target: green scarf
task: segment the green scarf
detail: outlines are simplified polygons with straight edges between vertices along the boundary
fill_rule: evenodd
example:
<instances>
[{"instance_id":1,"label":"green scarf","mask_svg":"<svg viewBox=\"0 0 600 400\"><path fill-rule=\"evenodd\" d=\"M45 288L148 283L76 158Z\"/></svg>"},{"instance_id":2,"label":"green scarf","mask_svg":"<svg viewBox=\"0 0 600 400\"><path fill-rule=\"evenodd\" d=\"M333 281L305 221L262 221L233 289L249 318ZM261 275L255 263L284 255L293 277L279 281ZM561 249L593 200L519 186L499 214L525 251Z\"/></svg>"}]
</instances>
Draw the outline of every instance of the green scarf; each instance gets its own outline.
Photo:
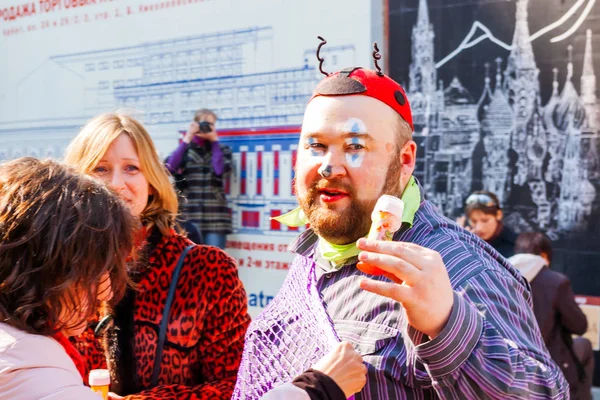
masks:
<instances>
[{"instance_id":1,"label":"green scarf","mask_svg":"<svg viewBox=\"0 0 600 400\"><path fill-rule=\"evenodd\" d=\"M356 242L344 245L337 245L330 243L321 237L319 237L319 250L323 258L338 265L342 261L358 255L360 251L356 246ZM411 228L414 221L414 217L420 205L421 197L419 187L414 177L411 177L408 184L403 193L401 199L404 203L404 208L402 218L402 223L407 223ZM289 212L280 216L271 218L287 226L296 227L305 225L309 222L308 219L299 206Z\"/></svg>"},{"instance_id":2,"label":"green scarf","mask_svg":"<svg viewBox=\"0 0 600 400\"><path fill-rule=\"evenodd\" d=\"M331 243L320 237L318 243L319 252L324 259L338 265L343 261L349 259L358 255L360 251L357 247L355 242L345 245L338 245Z\"/></svg>"}]
</instances>

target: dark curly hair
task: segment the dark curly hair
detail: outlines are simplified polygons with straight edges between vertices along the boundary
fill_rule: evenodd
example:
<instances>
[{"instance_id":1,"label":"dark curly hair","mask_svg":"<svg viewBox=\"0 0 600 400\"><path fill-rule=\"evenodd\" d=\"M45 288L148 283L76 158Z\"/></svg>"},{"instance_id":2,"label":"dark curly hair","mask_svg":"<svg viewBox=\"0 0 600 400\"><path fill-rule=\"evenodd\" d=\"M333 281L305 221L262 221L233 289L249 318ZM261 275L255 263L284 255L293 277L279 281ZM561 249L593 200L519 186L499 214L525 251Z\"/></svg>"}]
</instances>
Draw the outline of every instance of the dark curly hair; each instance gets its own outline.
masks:
<instances>
[{"instance_id":1,"label":"dark curly hair","mask_svg":"<svg viewBox=\"0 0 600 400\"><path fill-rule=\"evenodd\" d=\"M128 284L126 259L132 250L137 224L125 204L107 189L100 181L78 174L74 170L55 161L26 157L0 164L0 321L27 332L45 335L51 335L58 331L71 328L66 321L78 319L78 323L95 315L100 280L108 275L111 279L114 303L121 298Z\"/></svg>"}]
</instances>

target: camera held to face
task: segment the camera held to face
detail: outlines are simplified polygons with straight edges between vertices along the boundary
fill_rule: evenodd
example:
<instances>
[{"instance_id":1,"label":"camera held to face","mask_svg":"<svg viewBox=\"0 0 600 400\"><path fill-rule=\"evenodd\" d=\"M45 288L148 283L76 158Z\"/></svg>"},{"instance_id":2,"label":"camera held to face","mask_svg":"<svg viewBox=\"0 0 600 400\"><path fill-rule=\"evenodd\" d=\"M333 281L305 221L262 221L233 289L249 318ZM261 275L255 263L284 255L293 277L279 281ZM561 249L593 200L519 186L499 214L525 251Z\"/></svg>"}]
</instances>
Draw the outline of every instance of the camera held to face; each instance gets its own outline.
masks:
<instances>
[{"instance_id":1,"label":"camera held to face","mask_svg":"<svg viewBox=\"0 0 600 400\"><path fill-rule=\"evenodd\" d=\"M212 125L210 122L206 121L200 121L199 123L198 121L199 129L200 133L205 134L210 133L212 130Z\"/></svg>"}]
</instances>

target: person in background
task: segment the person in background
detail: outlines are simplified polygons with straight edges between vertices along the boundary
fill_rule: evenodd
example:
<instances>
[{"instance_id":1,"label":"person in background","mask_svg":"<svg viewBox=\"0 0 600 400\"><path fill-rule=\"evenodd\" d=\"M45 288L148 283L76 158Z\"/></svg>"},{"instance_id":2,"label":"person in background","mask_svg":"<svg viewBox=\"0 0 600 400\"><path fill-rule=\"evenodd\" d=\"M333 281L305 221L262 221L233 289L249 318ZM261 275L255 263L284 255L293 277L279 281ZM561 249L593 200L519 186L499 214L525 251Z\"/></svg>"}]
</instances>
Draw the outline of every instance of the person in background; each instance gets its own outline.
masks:
<instances>
[{"instance_id":1,"label":"person in background","mask_svg":"<svg viewBox=\"0 0 600 400\"><path fill-rule=\"evenodd\" d=\"M224 181L231 172L232 168L232 153L229 147L219 142L219 138L215 127L217 119L216 113L207 109L201 109L196 112L194 119L176 150L167 158L166 165L170 172L186 182L181 191L186 200L180 205L183 217L197 226L201 232L205 244L225 249L226 243L226 235L232 232L232 225L230 209L228 208L224 191Z\"/></svg>"},{"instance_id":2,"label":"person in background","mask_svg":"<svg viewBox=\"0 0 600 400\"><path fill-rule=\"evenodd\" d=\"M541 232L526 232L518 236L515 248L516 255L508 259L531 284L534 313L546 345L552 357L561 368L570 386L571 392L571 399L592 399L591 390L594 365L594 358L591 344L588 339L581 337L573 339L571 335L581 335L585 333L588 325L586 317L576 302L569 279L564 275L549 268L552 260L552 244L550 239Z\"/></svg>"},{"instance_id":3,"label":"person in background","mask_svg":"<svg viewBox=\"0 0 600 400\"><path fill-rule=\"evenodd\" d=\"M187 237L193 242L197 244L205 244L203 239L202 234L198 227L191 222L187 220L180 215L179 214L177 221L181 226L186 233Z\"/></svg>"},{"instance_id":4,"label":"person in background","mask_svg":"<svg viewBox=\"0 0 600 400\"><path fill-rule=\"evenodd\" d=\"M94 315L96 300L115 301L120 299L128 282L125 259L132 249L138 224L132 217L126 205L107 189L103 183L78 174L65 166L50 160L42 161L26 156L0 165L0 398L15 400L99 400L98 395L85 386L83 361L67 338L81 333L86 329L88 319Z\"/></svg>"},{"instance_id":5,"label":"person in background","mask_svg":"<svg viewBox=\"0 0 600 400\"><path fill-rule=\"evenodd\" d=\"M238 276L236 262L219 248L194 244L173 230L178 207L176 193L169 180L168 172L159 159L154 145L146 129L135 118L119 113L110 113L97 116L88 122L68 146L64 160L80 171L101 179L127 202L133 215L139 219L143 227L139 235L141 254L131 274L136 290L128 290L123 300L111 311L114 327L106 334L112 382L113 398L140 399L229 399L232 393L243 348L244 335L250 321L245 290ZM92 334L79 338L78 344L90 368L102 368L105 363L104 354ZM166 332L162 357L157 358L158 332ZM179 280L173 278L174 270L180 259L184 261ZM173 298L168 317L163 319L168 298ZM173 297L169 295L171 282L175 282Z\"/></svg>"},{"instance_id":6,"label":"person in background","mask_svg":"<svg viewBox=\"0 0 600 400\"><path fill-rule=\"evenodd\" d=\"M465 203L465 216L460 218L457 222L466 229L471 231L495 248L502 255L507 258L514 254L514 247L516 239L516 234L503 224L503 212L496 194L486 191L478 191L471 194L467 199Z\"/></svg>"}]
</instances>

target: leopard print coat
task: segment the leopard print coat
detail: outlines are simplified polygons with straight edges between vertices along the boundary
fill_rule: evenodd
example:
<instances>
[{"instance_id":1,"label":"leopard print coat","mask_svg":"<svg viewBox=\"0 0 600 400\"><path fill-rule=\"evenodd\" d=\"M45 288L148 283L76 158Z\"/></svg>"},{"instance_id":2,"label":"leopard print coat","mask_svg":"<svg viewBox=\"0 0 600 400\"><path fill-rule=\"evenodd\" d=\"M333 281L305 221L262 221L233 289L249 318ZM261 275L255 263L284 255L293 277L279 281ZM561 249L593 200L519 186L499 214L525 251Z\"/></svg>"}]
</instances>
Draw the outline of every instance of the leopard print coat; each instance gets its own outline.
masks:
<instances>
[{"instance_id":1,"label":"leopard print coat","mask_svg":"<svg viewBox=\"0 0 600 400\"><path fill-rule=\"evenodd\" d=\"M106 368L105 348L108 353L108 366L114 381L110 389L128 400L155 399L230 399L235 383L244 343L244 336L250 321L247 311L247 300L245 291L239 278L235 261L224 252L216 247L199 245L192 248L186 257L180 276L170 315L157 387L150 387L159 328L173 270L183 250L193 242L177 234L167 237L159 236L155 230L148 241L147 261L133 277L137 285L135 290L131 290L113 311L115 325L107 333L103 347L90 330L74 341L86 361L87 369Z\"/></svg>"}]
</instances>

